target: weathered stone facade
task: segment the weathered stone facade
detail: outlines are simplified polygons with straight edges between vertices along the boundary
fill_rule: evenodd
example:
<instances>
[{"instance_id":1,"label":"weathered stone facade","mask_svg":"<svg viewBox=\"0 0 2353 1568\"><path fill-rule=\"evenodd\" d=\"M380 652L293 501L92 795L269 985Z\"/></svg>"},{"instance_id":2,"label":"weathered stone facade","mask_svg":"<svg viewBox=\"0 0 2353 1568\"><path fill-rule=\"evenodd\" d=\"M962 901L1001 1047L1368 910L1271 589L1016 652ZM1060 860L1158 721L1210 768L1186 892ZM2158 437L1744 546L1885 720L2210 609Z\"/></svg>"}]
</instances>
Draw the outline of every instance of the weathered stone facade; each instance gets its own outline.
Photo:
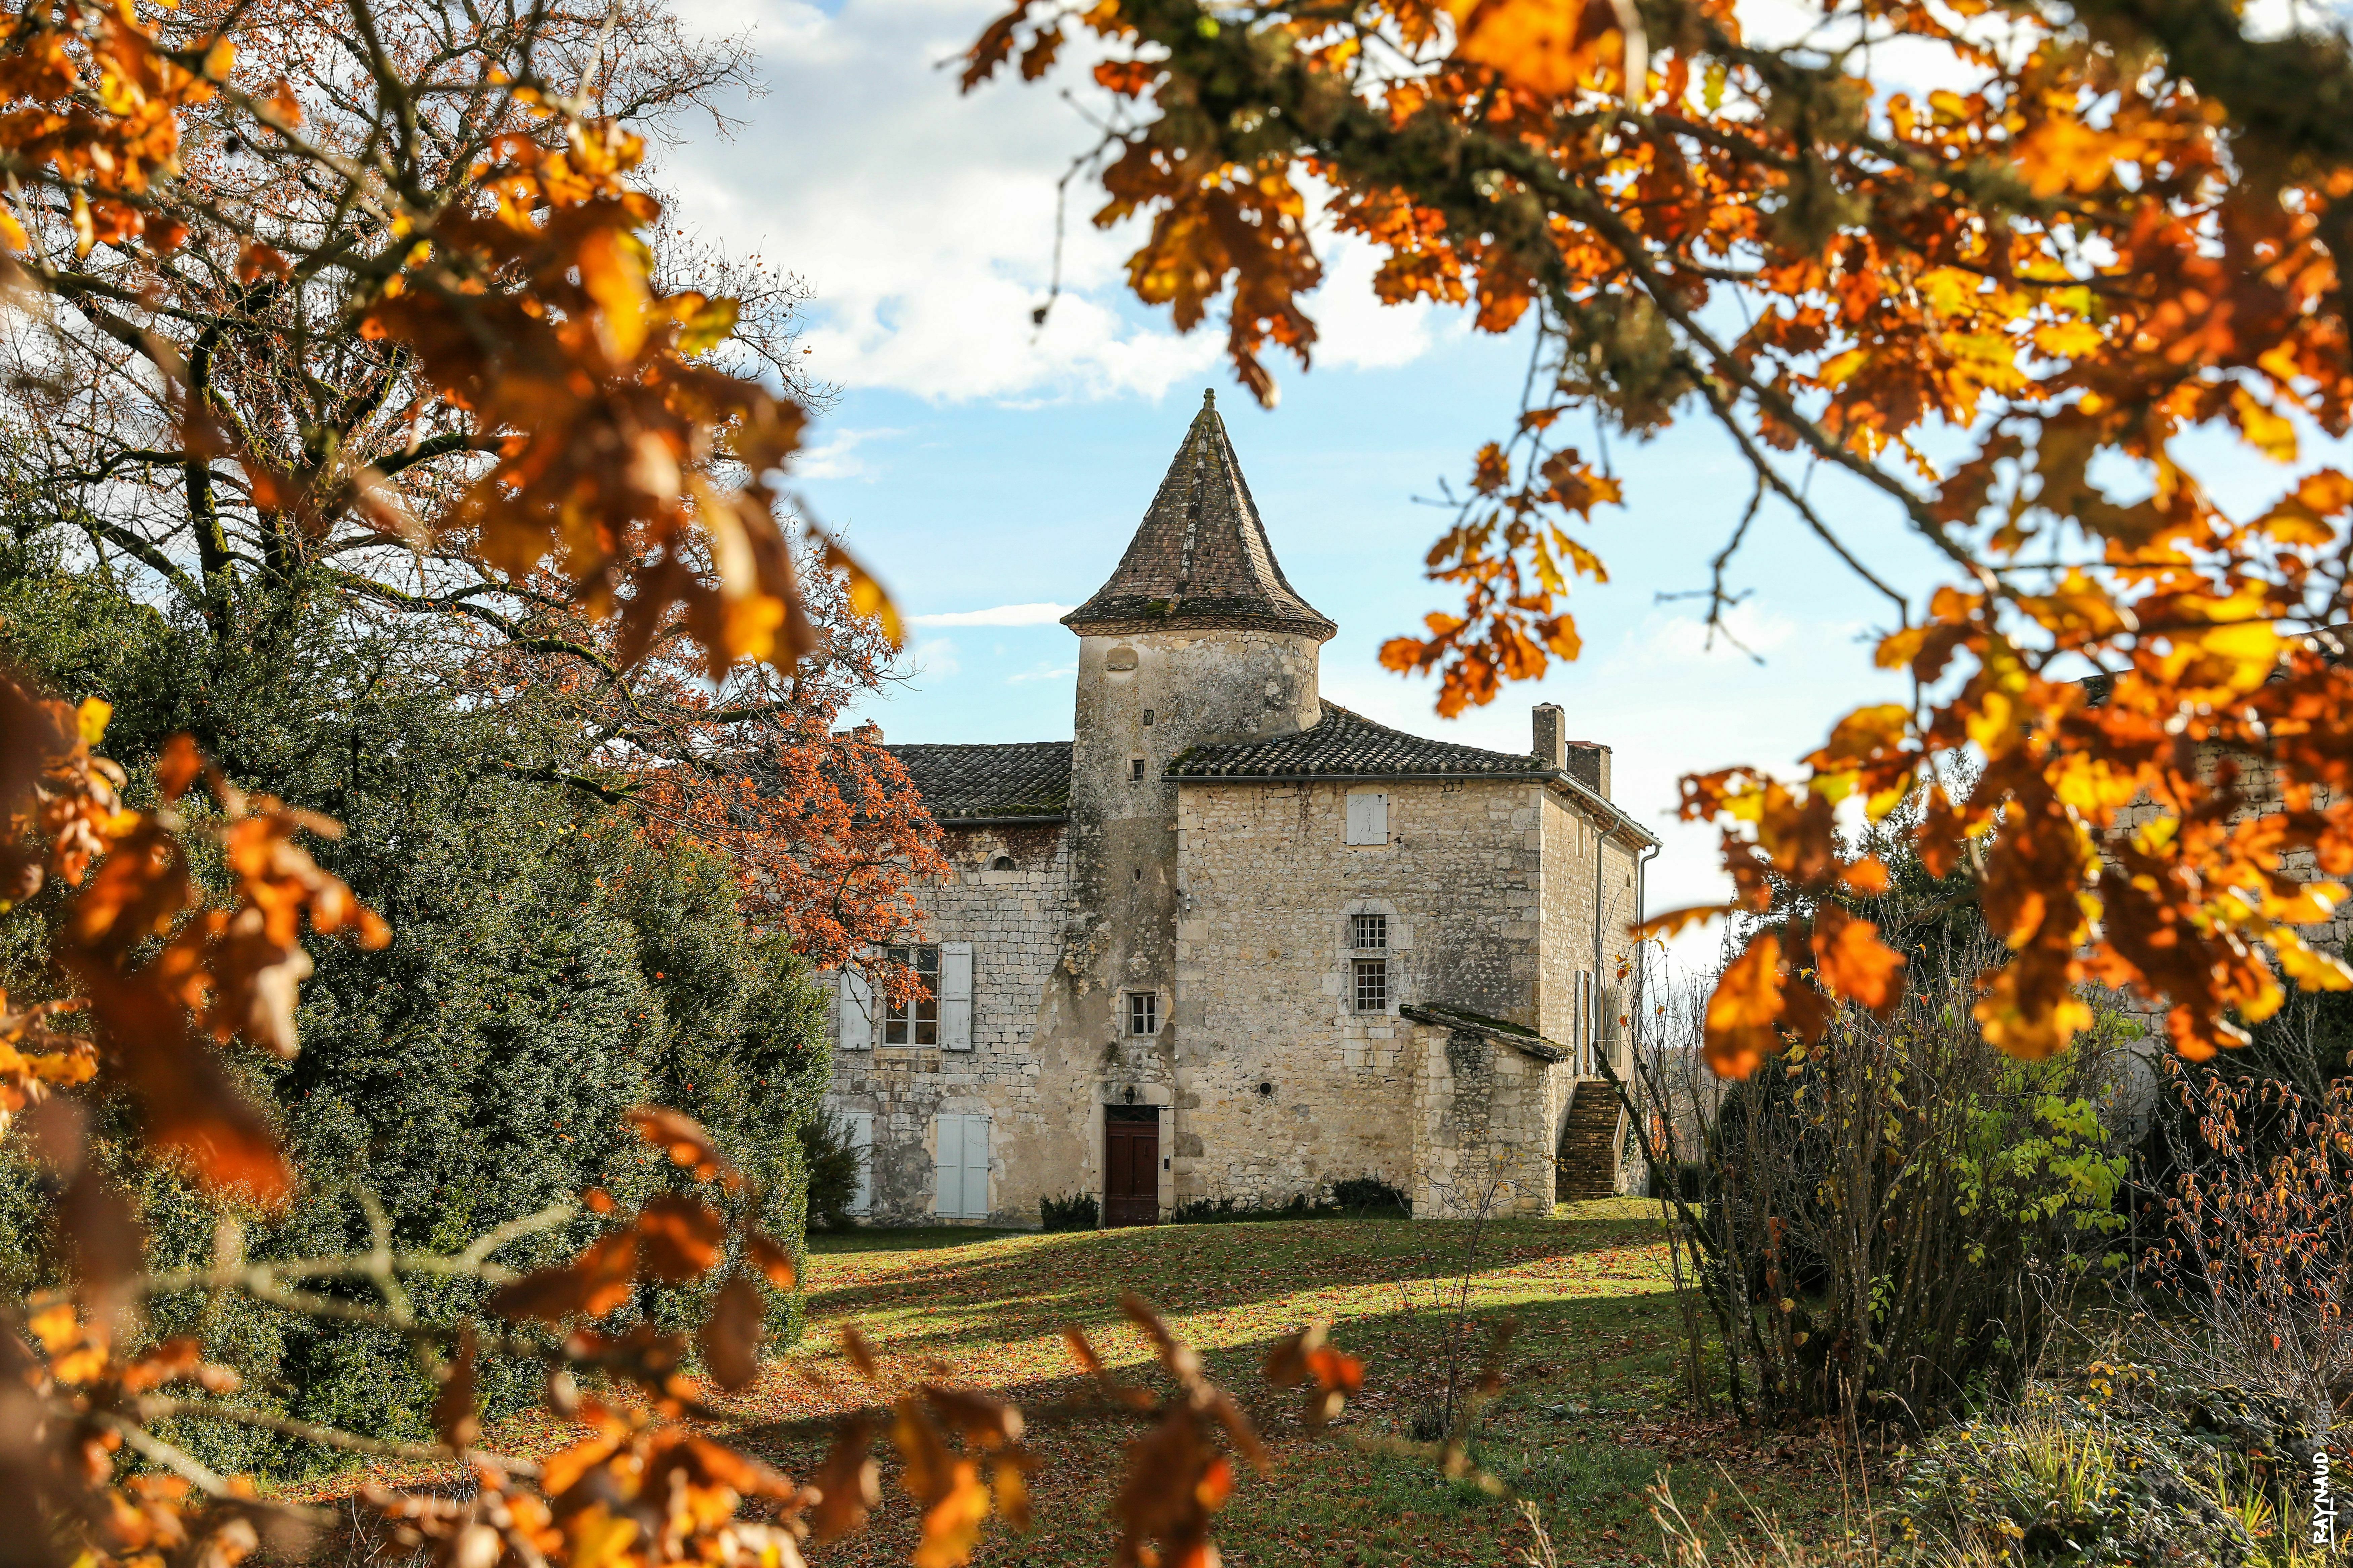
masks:
<instances>
[{"instance_id":1,"label":"weathered stone facade","mask_svg":"<svg viewBox=\"0 0 2353 1568\"><path fill-rule=\"evenodd\" d=\"M1559 708L1535 710L1530 752L1514 756L1402 734L1323 701L1317 691L1318 650L1335 630L1283 581L1215 408L1205 406L1112 581L1066 622L1081 637L1074 742L1021 746L907 746L897 750L945 831L955 874L926 889L924 942L942 952L935 1022L874 997L856 973L842 976L833 1103L871 1143L868 1212L877 1222L1038 1223L1040 1200L1092 1194L1113 1219L1149 1219L1202 1200L1276 1205L1367 1175L1411 1194L1417 1215L1480 1207L1550 1211L1557 1184L1555 1151L1573 1097L1619 1035L1616 974L1654 839L1609 801L1608 748L1567 742Z\"/></svg>"}]
</instances>

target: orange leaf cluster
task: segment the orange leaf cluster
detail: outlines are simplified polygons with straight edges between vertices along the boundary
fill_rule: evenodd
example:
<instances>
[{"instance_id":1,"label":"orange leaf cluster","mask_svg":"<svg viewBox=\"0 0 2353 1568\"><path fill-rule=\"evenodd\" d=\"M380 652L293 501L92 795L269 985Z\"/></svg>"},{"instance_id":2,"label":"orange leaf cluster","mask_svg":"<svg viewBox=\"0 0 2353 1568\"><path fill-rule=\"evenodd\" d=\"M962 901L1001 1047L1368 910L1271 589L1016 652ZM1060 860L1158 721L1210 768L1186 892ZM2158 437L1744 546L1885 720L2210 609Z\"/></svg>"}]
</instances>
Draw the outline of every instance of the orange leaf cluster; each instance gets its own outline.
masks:
<instances>
[{"instance_id":1,"label":"orange leaf cluster","mask_svg":"<svg viewBox=\"0 0 2353 1568\"><path fill-rule=\"evenodd\" d=\"M185 233L168 219L151 231L142 199L153 184L177 174L180 112L212 100L230 61L213 50L195 59L162 49L128 7L67 0L48 0L0 17L0 142L24 168L19 179L55 184L69 193L77 254L86 257L95 246L142 240L164 251L178 246ZM31 247L19 216L0 207L0 247L22 256Z\"/></svg>"},{"instance_id":2,"label":"orange leaf cluster","mask_svg":"<svg viewBox=\"0 0 2353 1568\"><path fill-rule=\"evenodd\" d=\"M1241 170L1258 189L1312 174L1340 226L1375 246L1377 296L1464 305L1482 330L1536 329L1519 430L1480 451L1455 522L1425 563L1463 602L1381 649L1388 668L1439 675L1438 709L1451 716L1578 650L1562 600L1573 575L1603 575L1564 530L1619 489L1548 434L1571 411L1639 439L1694 414L1710 419L1751 470L1751 504L1713 564L1712 618L1736 599L1725 576L1761 507L1783 508L1894 605L1901 624L1880 661L1917 677L1916 700L1851 714L1795 786L1739 773L1686 780L1686 815L1731 817L1726 860L1752 912L1761 865L1805 908L1838 884L1829 804L1859 791L1875 812L1925 791L1918 849L1933 865L1963 869L2012 957L1984 978L1976 1017L2002 1048L2031 1058L2061 1049L2089 1019L2087 984L2126 989L2164 1010L2174 1047L2192 1058L2236 1041L2279 1005L2285 983L2342 989L2353 973L2303 935L2341 900L2353 800L2345 791L2343 655L2290 638L2349 619L2353 481L2331 468L2293 473L2304 435L2353 431L2353 360L2342 277L2353 164L2331 121L2274 113L2279 101L2336 91L2340 56L2173 8L1873 0L1793 46L1757 46L1731 0L1662 8L1629 0L1352 0L1335 9L1106 0L1082 16L1112 58L1097 79L1128 96L1105 188L1156 226L1130 264L1137 292L1190 327L1228 299L1236 323L1313 273L1303 252L1228 246L1208 265L1194 218L1202 171ZM1757 937L1725 977L1709 1015L1712 1059L1734 1071L1819 1028L1832 998L1875 1005L1897 983L1898 961L1869 929L1825 913ZM1838 471L1955 574L1925 613L1870 571L1856 508L1820 509L1782 454ZM2191 467L2194 432L2215 432L2283 471L2279 500L2250 518L2218 505ZM1043 0L1018 0L973 48L967 86L1066 16ZM1951 85L1926 90L1880 78L1863 37L1894 39ZM1934 788L1934 761L1964 747L1988 761L1962 801ZM2096 702L2070 676L2105 670Z\"/></svg>"},{"instance_id":3,"label":"orange leaf cluster","mask_svg":"<svg viewBox=\"0 0 2353 1568\"><path fill-rule=\"evenodd\" d=\"M220 807L216 819L192 829L178 807L206 766L185 736L174 740L157 768L162 806L146 813L121 805L122 771L90 751L109 717L104 703L86 702L79 711L35 698L19 684L0 675L0 754L9 758L0 786L0 817L7 826L6 860L21 895L52 876L73 889L55 956L81 988L104 1045L142 1105L142 1133L152 1146L179 1153L208 1184L243 1187L267 1202L284 1196L291 1179L268 1128L198 1039L241 1037L283 1057L297 1049L293 1018L299 984L311 968L299 935L304 920L320 935L348 931L365 945L383 946L390 932L294 840L299 830L332 837L337 825L262 795L249 797L214 773L209 784ZM192 831L216 842L233 882L227 908L204 903L190 870L184 840ZM21 1100L37 1082L82 1076L83 1047L58 1047L44 1068L16 1068L5 1092Z\"/></svg>"},{"instance_id":4,"label":"orange leaf cluster","mask_svg":"<svg viewBox=\"0 0 2353 1568\"><path fill-rule=\"evenodd\" d=\"M471 487L457 516L487 562L518 577L548 565L577 587L592 614L621 616L621 663L634 663L676 612L707 652L714 679L741 658L788 664L815 647L766 479L797 447L803 416L797 406L691 357L730 330L733 306L692 292L664 294L652 284L652 256L638 232L658 216L659 205L625 182L643 153L639 139L612 122L573 123L558 147L519 133L500 137L475 174L485 208L458 208L416 224L415 262L395 276L360 321L363 336L396 339L417 352L422 373L494 436L496 461ZM723 449L753 476L743 489L723 491L702 473ZM705 581L692 552L707 547L717 581Z\"/></svg>"}]
</instances>

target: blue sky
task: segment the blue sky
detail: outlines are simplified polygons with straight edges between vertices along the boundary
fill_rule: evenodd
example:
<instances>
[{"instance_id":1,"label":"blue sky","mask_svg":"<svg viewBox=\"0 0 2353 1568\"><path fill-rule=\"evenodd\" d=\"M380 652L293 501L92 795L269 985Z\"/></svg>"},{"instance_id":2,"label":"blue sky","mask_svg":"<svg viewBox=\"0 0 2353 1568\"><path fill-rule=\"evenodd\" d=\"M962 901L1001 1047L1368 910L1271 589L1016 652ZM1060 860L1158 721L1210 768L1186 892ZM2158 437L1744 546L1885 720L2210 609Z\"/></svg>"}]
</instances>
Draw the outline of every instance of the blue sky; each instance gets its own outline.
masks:
<instances>
[{"instance_id":1,"label":"blue sky","mask_svg":"<svg viewBox=\"0 0 2353 1568\"><path fill-rule=\"evenodd\" d=\"M1471 335L1458 316L1377 306L1365 250L1326 241L1327 285L1309 306L1325 332L1313 374L1283 363L1281 410L1261 412L1230 381L1210 331L1182 338L1125 297L1121 266L1138 236L1088 226L1089 188L1076 181L1062 297L1042 333L1029 320L1046 290L1053 241L1054 183L1090 132L1059 89L1088 93L1081 57L1035 88L1001 83L964 98L939 63L955 56L993 13L996 0L702 0L688 14L710 27L750 32L765 83L732 136L691 135L664 156L662 176L685 226L803 276L813 289L809 364L841 390L798 468L802 493L819 519L844 531L918 623L904 686L869 711L894 741L1010 741L1069 736L1075 637L1031 606L1076 605L1109 574L1207 386L1212 386L1290 580L1342 629L1323 655L1325 695L1388 723L1506 751L1525 750L1531 703L1560 702L1577 735L1614 747L1616 796L1668 839L1651 882L1652 909L1720 897L1712 831L1671 822L1679 774L1740 762L1788 767L1853 703L1904 694L1867 655L1888 610L1781 510L1768 505L1731 575L1749 597L1733 618L1761 661L1706 639L1695 602L1660 597L1698 589L1749 495L1737 454L1696 421L1615 455L1628 504L1602 511L1588 535L1614 580L1577 593L1585 657L1457 721L1437 719L1430 686L1381 671L1377 647L1449 599L1419 571L1443 513L1418 503L1512 420L1527 343ZM1891 581L1924 593L1940 575L1884 503L1831 477L1817 477L1813 496Z\"/></svg>"},{"instance_id":2,"label":"blue sky","mask_svg":"<svg viewBox=\"0 0 2353 1568\"><path fill-rule=\"evenodd\" d=\"M1576 595L1585 657L1454 721L1434 715L1431 686L1381 670L1377 645L1450 601L1419 569L1445 514L1422 503L1514 416L1526 340L1481 338L1447 314L1380 309L1368 295L1369 257L1341 246L1324 251L1331 279L1312 307L1326 336L1312 374L1283 364L1282 406L1265 413L1232 383L1208 331L1184 338L1124 296L1119 266L1136 237L1072 226L1062 299L1043 334L1028 319L1050 276L1054 181L1086 140L1086 126L1050 89L1000 85L965 98L934 64L958 50L991 13L987 0L852 0L827 8L751 0L694 10L706 26L751 28L768 90L737 109L745 122L728 139L695 134L665 157L663 176L687 227L805 276L813 289L809 363L841 390L800 466L800 493L822 521L843 531L918 622L905 685L869 711L894 741L1004 741L1069 736L1076 638L1058 625L919 624L943 615L1018 619L1006 606L1078 604L1109 574L1208 386L1213 386L1279 556L1293 584L1342 628L1323 656L1325 695L1389 724L1516 752L1528 747L1530 705L1560 702L1577 735L1614 747L1616 795L1669 839L1651 880L1653 908L1716 896L1712 833L1671 822L1679 773L1734 763L1791 763L1848 705L1894 688L1871 670L1862 637L1886 616L1816 542L1780 515L1760 521L1735 574L1754 595L1736 618L1764 662L1706 641L1696 605L1657 595L1697 589L1749 493L1736 455L1697 426L1614 453L1630 504L1602 511L1588 537L1614 576ZM1858 493L1852 503L1889 570L1924 579L1924 559Z\"/></svg>"}]
</instances>

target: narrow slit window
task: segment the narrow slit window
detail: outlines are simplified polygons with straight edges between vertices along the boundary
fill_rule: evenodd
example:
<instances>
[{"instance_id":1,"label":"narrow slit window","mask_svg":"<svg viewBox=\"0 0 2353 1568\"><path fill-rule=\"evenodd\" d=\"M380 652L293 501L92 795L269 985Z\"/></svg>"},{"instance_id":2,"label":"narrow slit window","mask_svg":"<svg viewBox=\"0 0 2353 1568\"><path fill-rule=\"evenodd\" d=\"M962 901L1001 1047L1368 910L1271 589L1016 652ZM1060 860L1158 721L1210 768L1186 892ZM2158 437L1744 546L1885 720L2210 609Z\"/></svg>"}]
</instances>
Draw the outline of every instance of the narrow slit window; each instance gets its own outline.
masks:
<instances>
[{"instance_id":1,"label":"narrow slit window","mask_svg":"<svg viewBox=\"0 0 2353 1568\"><path fill-rule=\"evenodd\" d=\"M920 998L893 994L889 1001L884 1027L884 1044L932 1046L939 1044L938 1006L940 949L936 944L893 946L887 949L888 962L913 972L926 993Z\"/></svg>"}]
</instances>

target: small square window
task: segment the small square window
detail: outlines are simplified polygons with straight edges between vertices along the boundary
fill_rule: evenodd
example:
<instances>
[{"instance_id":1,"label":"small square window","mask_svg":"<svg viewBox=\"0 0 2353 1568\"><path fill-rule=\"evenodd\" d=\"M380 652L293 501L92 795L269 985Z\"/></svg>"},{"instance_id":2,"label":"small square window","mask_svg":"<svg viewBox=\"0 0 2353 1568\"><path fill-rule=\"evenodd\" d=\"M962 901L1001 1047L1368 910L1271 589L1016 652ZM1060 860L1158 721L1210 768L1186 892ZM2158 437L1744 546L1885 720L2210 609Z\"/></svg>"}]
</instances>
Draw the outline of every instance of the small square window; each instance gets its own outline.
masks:
<instances>
[{"instance_id":1,"label":"small square window","mask_svg":"<svg viewBox=\"0 0 2353 1568\"><path fill-rule=\"evenodd\" d=\"M1360 958L1353 960L1353 986L1354 1010L1358 1013L1386 1013L1388 1007L1389 994L1387 960Z\"/></svg>"},{"instance_id":2,"label":"small square window","mask_svg":"<svg viewBox=\"0 0 2353 1568\"><path fill-rule=\"evenodd\" d=\"M1148 708L1143 710L1142 723L1145 727L1152 727L1155 722L1155 710Z\"/></svg>"},{"instance_id":3,"label":"small square window","mask_svg":"<svg viewBox=\"0 0 2353 1568\"><path fill-rule=\"evenodd\" d=\"M1386 952L1388 947L1388 915L1380 913L1357 913L1352 917L1352 947L1357 952Z\"/></svg>"},{"instance_id":4,"label":"small square window","mask_svg":"<svg viewBox=\"0 0 2353 1568\"><path fill-rule=\"evenodd\" d=\"M1157 994L1152 992L1135 992L1127 994L1127 1033L1133 1037L1151 1037L1157 1033Z\"/></svg>"},{"instance_id":5,"label":"small square window","mask_svg":"<svg viewBox=\"0 0 2353 1568\"><path fill-rule=\"evenodd\" d=\"M1136 782L1142 782L1145 776L1145 760L1141 757L1131 758L1131 780Z\"/></svg>"},{"instance_id":6,"label":"small square window","mask_svg":"<svg viewBox=\"0 0 2353 1568\"><path fill-rule=\"evenodd\" d=\"M883 1038L885 1044L928 1046L938 1045L937 998L939 984L940 949L934 944L888 947L885 953L890 963L913 971L927 994L920 999L894 995L888 1000Z\"/></svg>"}]
</instances>

